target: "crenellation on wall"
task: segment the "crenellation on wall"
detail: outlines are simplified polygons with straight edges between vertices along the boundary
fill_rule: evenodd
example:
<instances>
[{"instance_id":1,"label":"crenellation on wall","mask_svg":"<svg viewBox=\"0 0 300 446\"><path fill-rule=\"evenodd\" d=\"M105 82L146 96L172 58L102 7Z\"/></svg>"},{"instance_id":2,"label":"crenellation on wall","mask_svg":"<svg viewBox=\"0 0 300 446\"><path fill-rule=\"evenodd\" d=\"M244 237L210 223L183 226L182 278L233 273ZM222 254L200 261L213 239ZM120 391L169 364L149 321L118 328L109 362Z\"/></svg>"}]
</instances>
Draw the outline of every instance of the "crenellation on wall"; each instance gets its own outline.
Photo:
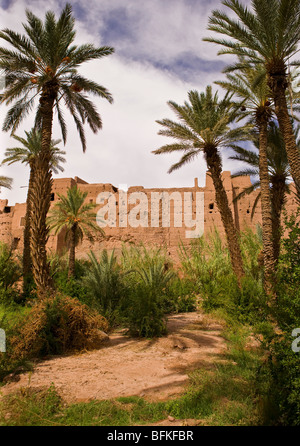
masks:
<instances>
[{"instance_id":1,"label":"crenellation on wall","mask_svg":"<svg viewBox=\"0 0 300 446\"><path fill-rule=\"evenodd\" d=\"M59 200L59 194L66 195L68 188L77 185L80 190L87 193L86 203L92 202L96 204L95 213L107 204L109 199L115 203L115 224L104 228L105 238L99 233L96 237L93 245L86 237L77 249L77 257L85 257L91 249L96 252L106 248L120 254L123 244L138 244L142 243L148 246L160 246L166 248L169 255L176 261L178 260L178 246L181 241L185 245L189 245L191 241L187 236L187 232L194 228L187 227L186 216L183 211L187 212L194 222L197 216L197 193L204 193L204 233L207 234L217 229L224 239L225 233L215 199L215 191L211 176L207 173L205 186L200 188L196 177L193 186L180 188L145 188L141 186L130 186L126 192L121 190L109 183L96 183L90 184L78 177L53 179L51 207ZM260 190L255 191L250 195L246 195L234 203L234 198L247 187L251 186L250 176L231 178L230 171L226 171L221 174L224 185L237 229L241 231L249 227L255 230L257 224L261 224L261 210L259 202L251 219L253 205ZM22 251L26 208L25 203L15 205L10 207L7 200L0 200L0 240L11 245L18 251ZM50 234L47 245L48 251L62 253L67 249L64 230L57 235ZM291 193L287 202L288 213L295 212L297 207L296 201ZM136 227L128 225L128 221L133 214ZM106 198L100 203L99 196L103 192ZM169 218L163 213L163 209L169 209ZM159 201L152 205L152 197ZM140 200L145 201L143 208L140 204ZM164 205L161 198L165 198ZM291 191L295 190L292 184ZM191 203L187 198L192 198Z\"/></svg>"}]
</instances>

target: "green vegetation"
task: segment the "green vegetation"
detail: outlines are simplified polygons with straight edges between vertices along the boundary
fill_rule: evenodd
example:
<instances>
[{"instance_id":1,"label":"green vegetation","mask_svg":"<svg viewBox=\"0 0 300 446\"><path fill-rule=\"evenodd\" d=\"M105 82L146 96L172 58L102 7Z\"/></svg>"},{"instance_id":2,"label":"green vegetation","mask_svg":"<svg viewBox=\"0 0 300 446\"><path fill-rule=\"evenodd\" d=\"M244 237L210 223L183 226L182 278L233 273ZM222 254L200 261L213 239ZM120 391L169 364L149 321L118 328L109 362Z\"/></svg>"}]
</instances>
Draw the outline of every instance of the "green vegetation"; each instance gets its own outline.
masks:
<instances>
[{"instance_id":1,"label":"green vegetation","mask_svg":"<svg viewBox=\"0 0 300 446\"><path fill-rule=\"evenodd\" d=\"M69 276L71 277L75 275L75 256L76 248L80 242L82 242L84 235L93 242L96 234L99 233L103 235L103 230L96 224L96 213L92 211L96 208L96 203L85 203L85 200L88 194L87 192L83 192L75 185L67 190L67 196L65 196L58 194L59 201L55 203L54 207L50 211L47 221L50 226L50 231L53 231L55 235L64 230L65 232L65 240L69 247Z\"/></svg>"},{"instance_id":2,"label":"green vegetation","mask_svg":"<svg viewBox=\"0 0 300 446\"><path fill-rule=\"evenodd\" d=\"M84 126L86 123L94 134L102 128L102 120L93 102L89 99L90 95L105 99L111 103L113 99L109 91L100 84L85 77L79 73L79 68L86 63L112 54L115 50L109 46L96 47L92 44L75 45L74 41L76 34L71 4L66 3L58 19L52 11L46 11L44 21L26 9L26 21L23 25L24 34L6 28L0 31L0 38L6 47L0 47L0 68L5 74L5 88L0 97L0 102L10 106L4 120L3 129L14 134L25 117L32 116L34 120L34 128L41 131L41 150L35 160L35 173L32 188L33 199L31 211L31 251L32 269L38 295L42 298L54 289L49 272L46 250L49 229L46 222L47 214L50 207L52 180L51 157L51 142L54 116L57 116L64 144L66 143L68 130L63 109L68 111L74 120L84 153L87 147Z\"/></svg>"},{"instance_id":3,"label":"green vegetation","mask_svg":"<svg viewBox=\"0 0 300 446\"><path fill-rule=\"evenodd\" d=\"M299 49L300 33L300 0L252 0L250 7L245 7L237 0L224 0L225 11L213 10L207 29L222 36L203 39L220 45L220 54L228 53L237 58L225 70L227 81L217 83L227 90L223 98L208 85L202 93L192 89L182 106L171 100L168 104L178 120L163 119L156 122L162 127L158 134L174 139L156 150L155 154L184 152L181 159L169 168L170 173L202 154L215 190L215 198L225 232L226 244L216 232L179 247L181 265L174 266L163 249L125 245L121 253L95 250L84 260L75 260L75 248L84 235L93 240L92 232L99 231L92 209L96 206L86 201L88 195L76 187L68 190L67 197L60 195L49 216L53 170L64 160L52 140L53 118L57 116L64 144L68 133L61 105L72 114L84 151L87 147L84 131L85 122L95 134L102 128L101 117L87 95L91 94L112 102L112 96L105 88L79 74L80 64L110 55L114 50L110 47L97 48L90 44L74 46L75 32L71 5L67 3L57 20L52 11L46 13L44 22L27 9L26 14L25 35L6 29L0 31L0 38L6 42L0 49L0 67L6 79L0 102L10 106L3 123L3 131L9 131L26 149L8 149L4 163L19 161L29 164L31 169L24 240L24 255L20 260L7 245L0 243L0 327L6 331L6 351L0 353L0 383L4 384L6 375L30 369L34 360L45 356L97 348L101 345L103 333L119 327L136 337L153 338L167 335L167 314L188 311L201 311L222 322L228 350L219 361L196 369L190 376L189 384L181 397L158 403L151 403L137 397L70 405L64 403L54 386L35 392L28 388L2 399L0 405L0 425L129 425L154 423L169 416L181 419L192 418L205 425L300 425L300 353L292 349L293 331L300 326L300 211L281 222L285 199L290 190L288 176L292 177L296 188L295 201L300 202L300 154L295 123L299 118L299 94L292 93L289 66ZM230 147L237 154L230 159L246 161L251 168L234 175L257 174L260 180L260 201L263 223L255 235L250 229L241 233L235 223L222 177L222 158ZM46 217L56 232L66 231L70 260L56 254L50 256L46 249L49 232ZM25 117L34 118L34 127L25 139L16 136L15 132ZM0 187L11 188L12 179L0 176ZM255 183L239 195L244 196L259 185ZM248 151L248 144L254 144L259 152ZM32 287L31 269L35 283Z\"/></svg>"},{"instance_id":4,"label":"green vegetation","mask_svg":"<svg viewBox=\"0 0 300 446\"><path fill-rule=\"evenodd\" d=\"M211 318L223 322L223 333L229 348L220 361L197 369L190 375L190 381L184 394L178 398L158 403L150 403L141 398L134 397L67 405L61 399L54 387L36 392L25 390L4 399L0 411L2 425L127 425L155 423L170 416L182 420L192 418L202 425L230 425L299 424L298 388L299 357L291 349L291 332L299 323L299 225L294 217L286 221L288 236L284 239L278 278L278 299L275 305L267 305L258 257L261 249L260 229L256 235L249 230L241 235L241 248L245 266L245 277L240 288L232 271L229 254L217 232L208 238L194 241L189 248L180 248L184 277L179 277L162 250L142 247L124 248L121 256L104 251L98 258L92 252L88 260L76 262L76 276L68 280L68 265L65 259L57 260L54 277L57 287L78 294L81 304L77 298L58 297L53 301L37 303L31 308L29 304L13 304L0 307L0 315L5 314L5 325L9 334L8 353L0 365L0 378L21 365L21 370L30 368L30 358L88 347L88 343L96 339L88 336L88 322L85 326L82 319L83 304L92 329L98 326L98 315L105 314L111 327L120 326L127 327L133 335L151 337L165 335L165 316L171 312L201 309ZM280 333L275 332L272 317L279 322ZM106 322L102 318L102 329L107 330ZM64 334L60 340L59 332Z\"/></svg>"},{"instance_id":5,"label":"green vegetation","mask_svg":"<svg viewBox=\"0 0 300 446\"><path fill-rule=\"evenodd\" d=\"M286 218L286 225L288 229L288 235L283 241L283 253L280 258L277 289L278 298L272 309L274 317L278 325L278 330L270 334L266 341L266 344L270 354L268 365L264 372L269 383L268 393L276 410L277 419L284 425L300 425L300 402L299 398L300 382L300 352L296 352L292 350L292 342L296 339L292 335L293 330L300 327L300 292L299 288L300 278L300 234L299 211L296 215Z\"/></svg>"},{"instance_id":6,"label":"green vegetation","mask_svg":"<svg viewBox=\"0 0 300 446\"><path fill-rule=\"evenodd\" d=\"M17 291L15 286L16 282L20 279L21 275L21 271L19 263L11 249L5 244L0 242L0 304L10 303L16 301L20 301L22 298Z\"/></svg>"}]
</instances>

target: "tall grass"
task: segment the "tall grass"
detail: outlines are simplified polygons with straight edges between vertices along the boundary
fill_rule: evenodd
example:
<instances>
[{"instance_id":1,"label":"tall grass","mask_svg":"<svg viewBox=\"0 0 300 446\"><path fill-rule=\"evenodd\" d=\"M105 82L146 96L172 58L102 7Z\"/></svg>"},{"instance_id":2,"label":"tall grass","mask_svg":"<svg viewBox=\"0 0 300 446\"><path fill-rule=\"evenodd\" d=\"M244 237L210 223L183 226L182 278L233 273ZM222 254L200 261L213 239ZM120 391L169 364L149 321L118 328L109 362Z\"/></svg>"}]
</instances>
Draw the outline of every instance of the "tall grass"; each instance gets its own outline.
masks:
<instances>
[{"instance_id":1,"label":"tall grass","mask_svg":"<svg viewBox=\"0 0 300 446\"><path fill-rule=\"evenodd\" d=\"M232 269L229 255L229 251L226 245L222 240L217 230L207 236L194 240L188 248L181 243L179 253L183 270L185 275L194 285L195 292L199 294L204 309L208 310L220 308L224 308L229 314L233 315L241 321L246 322L260 321L265 318L265 313L266 305L263 287L261 267L259 264L259 255L262 246L260 236L249 230L244 231L240 237L242 253L246 274L242 281L241 287L239 286L235 275Z\"/></svg>"}]
</instances>

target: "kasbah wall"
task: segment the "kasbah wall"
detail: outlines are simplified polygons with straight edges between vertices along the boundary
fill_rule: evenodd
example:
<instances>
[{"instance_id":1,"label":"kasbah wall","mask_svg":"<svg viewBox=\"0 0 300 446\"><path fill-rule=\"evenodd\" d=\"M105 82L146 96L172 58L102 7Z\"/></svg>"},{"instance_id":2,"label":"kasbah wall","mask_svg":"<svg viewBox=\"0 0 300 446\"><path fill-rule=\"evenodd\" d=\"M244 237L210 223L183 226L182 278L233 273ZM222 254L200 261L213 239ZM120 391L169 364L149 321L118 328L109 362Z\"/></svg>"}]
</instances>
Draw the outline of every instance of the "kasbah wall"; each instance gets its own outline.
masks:
<instances>
[{"instance_id":1,"label":"kasbah wall","mask_svg":"<svg viewBox=\"0 0 300 446\"><path fill-rule=\"evenodd\" d=\"M174 209L177 210L175 204L171 199L170 204L170 227L163 227L161 212L162 208L160 205L159 227L151 227L151 213L149 209L149 227L120 227L118 217L116 227L106 227L104 239L100 234L92 244L86 237L77 249L77 258L86 257L89 251L93 250L96 254L104 248L110 250L115 249L116 254L120 253L124 243L130 243L138 245L142 242L146 246L158 246L165 247L170 258L177 263L179 259L178 252L178 246L181 240L186 246L191 243L191 239L186 237L186 231L193 229L185 226L184 219L181 227L174 227ZM219 212L215 200L215 193L211 177L207 173L205 187L199 187L197 178L192 187L166 189L146 189L141 186L130 187L127 192L127 198L134 192L143 192L150 199L152 192L166 192L170 194L178 191L182 197L182 204L185 191L192 194L192 214L196 216L196 192L204 192L204 234L208 234L216 228L224 240L225 235ZM241 231L249 227L256 231L257 224L261 224L261 210L259 202L254 215L251 220L252 207L259 190L234 203L233 200L235 196L251 184L250 177L231 178L230 172L226 171L222 173L224 185L237 228ZM25 203L8 206L8 200L0 200L0 241L7 243L18 253L22 253L23 241L23 236L26 208ZM117 216L120 210L119 195L118 189L111 184L90 184L79 178L70 178L54 179L52 188L51 207L59 200L58 194L66 195L68 188L76 184L80 190L87 192L86 202L96 203L98 193L109 192L115 195ZM67 251L63 232L55 236L50 234L47 246L48 251L62 253ZM295 213L297 205L292 193L287 200L286 207L288 214ZM107 201L101 205L97 203L96 213ZM134 205L128 204L128 214Z\"/></svg>"}]
</instances>

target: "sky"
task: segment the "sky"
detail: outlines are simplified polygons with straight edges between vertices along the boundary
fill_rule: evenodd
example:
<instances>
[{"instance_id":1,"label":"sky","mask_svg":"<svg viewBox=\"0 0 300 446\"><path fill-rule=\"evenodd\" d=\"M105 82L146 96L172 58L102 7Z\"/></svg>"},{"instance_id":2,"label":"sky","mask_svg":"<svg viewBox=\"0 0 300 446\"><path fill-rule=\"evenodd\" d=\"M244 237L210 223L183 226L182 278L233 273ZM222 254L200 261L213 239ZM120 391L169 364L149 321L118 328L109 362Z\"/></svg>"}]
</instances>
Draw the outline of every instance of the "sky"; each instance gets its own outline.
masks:
<instances>
[{"instance_id":1,"label":"sky","mask_svg":"<svg viewBox=\"0 0 300 446\"><path fill-rule=\"evenodd\" d=\"M210 34L207 30L208 18L212 10L224 8L219 0L90 0L86 2L70 0L76 21L75 25L76 33L75 44L92 43L96 46L112 46L115 50L114 54L82 66L81 73L107 88L115 101L110 105L106 100L92 98L102 118L103 127L95 136L86 125L87 151L83 152L73 119L65 113L68 129L67 145L60 144L61 149L67 152L63 171L53 178L79 177L90 183L110 183L117 187L121 185L152 187L191 187L197 176L200 186L204 186L206 167L202 157L172 173L167 173L170 166L180 158L177 154L155 155L150 152L173 140L157 134L161 126L155 121L165 118L176 119L166 102L171 100L181 104L186 100L188 91L193 90L204 91L207 85L212 85L215 90L220 88L212 83L223 78L222 69L231 61L230 56L217 56L218 46L201 40ZM8 28L24 34L22 23L26 22L26 7L40 18L44 18L45 10L53 10L58 17L66 2L59 0L0 0L0 29ZM0 166L0 174L12 177L14 181L12 191L2 188L0 198L9 200L10 205L25 202L29 175L29 166L15 164L11 166ZM3 158L5 148L16 146L16 142L8 133L0 132L0 158ZM241 167L228 159L228 152L223 153L223 170L236 170ZM33 119L28 117L15 133L20 137L32 127ZM57 139L61 137L58 123L54 119L53 138ZM8 107L0 105L0 126L2 126Z\"/></svg>"}]
</instances>

